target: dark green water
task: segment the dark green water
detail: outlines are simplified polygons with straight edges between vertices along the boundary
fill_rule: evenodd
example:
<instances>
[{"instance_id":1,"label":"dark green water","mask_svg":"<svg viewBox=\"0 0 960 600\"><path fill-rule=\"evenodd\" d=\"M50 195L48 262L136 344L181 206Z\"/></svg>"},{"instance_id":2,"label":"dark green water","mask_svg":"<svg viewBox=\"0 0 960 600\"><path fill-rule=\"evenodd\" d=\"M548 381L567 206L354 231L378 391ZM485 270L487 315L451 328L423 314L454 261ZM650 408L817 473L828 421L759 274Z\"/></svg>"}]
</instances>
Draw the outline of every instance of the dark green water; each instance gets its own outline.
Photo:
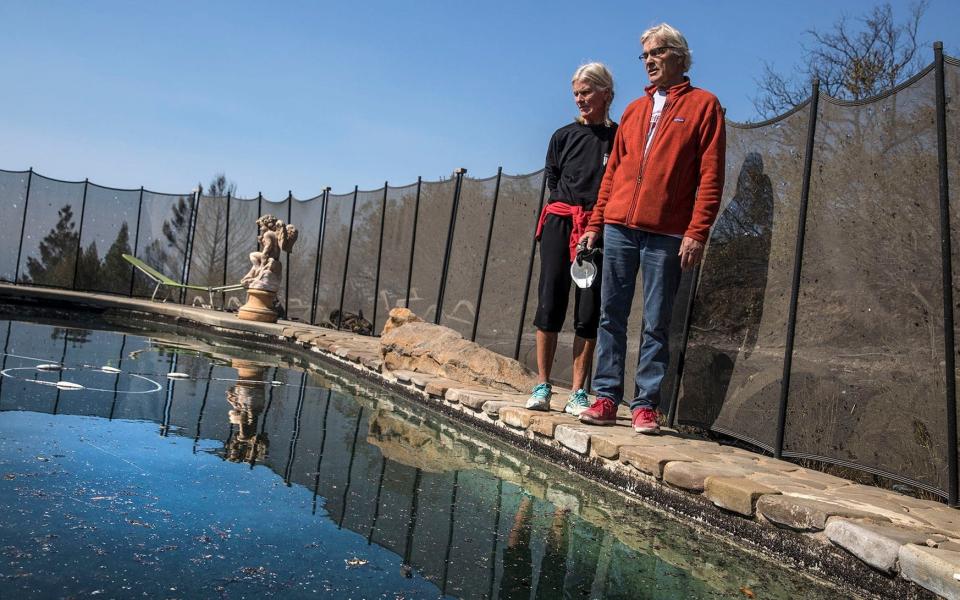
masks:
<instances>
[{"instance_id":1,"label":"dark green water","mask_svg":"<svg viewBox=\"0 0 960 600\"><path fill-rule=\"evenodd\" d=\"M0 598L117 597L209 598L300 597L369 598L798 598L835 598L837 592L749 554L549 465L386 394L363 390L332 373L308 374L281 358L254 354L217 343L159 333L151 337L19 322L0 321L3 350L0 398ZM58 389L57 381L79 384L84 389ZM64 370L37 370L43 363L64 365Z\"/></svg>"}]
</instances>

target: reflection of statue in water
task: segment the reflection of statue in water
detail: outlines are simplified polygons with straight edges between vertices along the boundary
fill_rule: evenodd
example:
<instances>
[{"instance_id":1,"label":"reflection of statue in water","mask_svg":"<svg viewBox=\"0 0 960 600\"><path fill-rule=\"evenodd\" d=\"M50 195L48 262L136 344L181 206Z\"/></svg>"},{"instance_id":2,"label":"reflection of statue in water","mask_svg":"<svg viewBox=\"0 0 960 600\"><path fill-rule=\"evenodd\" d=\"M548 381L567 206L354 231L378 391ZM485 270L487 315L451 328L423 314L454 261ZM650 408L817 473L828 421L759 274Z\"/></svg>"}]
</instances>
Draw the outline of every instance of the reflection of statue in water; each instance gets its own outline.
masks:
<instances>
[{"instance_id":1,"label":"reflection of statue in water","mask_svg":"<svg viewBox=\"0 0 960 600\"><path fill-rule=\"evenodd\" d=\"M281 251L290 252L299 234L294 226L285 224L270 214L261 216L257 221L259 232L258 240L261 250L253 252L249 255L252 266L250 270L240 281L249 289L261 289L275 292L279 291L282 279L282 264L279 259Z\"/></svg>"},{"instance_id":2,"label":"reflection of statue in water","mask_svg":"<svg viewBox=\"0 0 960 600\"><path fill-rule=\"evenodd\" d=\"M229 438L225 445L226 458L232 462L248 462L252 464L267 453L269 442L266 432L258 433L259 418L265 407L265 394L263 378L263 367L253 365L244 361L235 361L234 366L238 371L239 382L227 390L226 398L232 409L227 413L231 424L237 426L238 431Z\"/></svg>"},{"instance_id":3,"label":"reflection of statue in water","mask_svg":"<svg viewBox=\"0 0 960 600\"><path fill-rule=\"evenodd\" d=\"M247 302L238 309L238 318L263 322L276 322L278 318L276 295L282 283L282 264L279 259L281 251L290 252L298 236L296 228L291 225L285 225L282 221L271 215L263 215L257 221L259 228L258 241L261 249L249 255L252 265L250 270L241 280L247 289Z\"/></svg>"}]
</instances>

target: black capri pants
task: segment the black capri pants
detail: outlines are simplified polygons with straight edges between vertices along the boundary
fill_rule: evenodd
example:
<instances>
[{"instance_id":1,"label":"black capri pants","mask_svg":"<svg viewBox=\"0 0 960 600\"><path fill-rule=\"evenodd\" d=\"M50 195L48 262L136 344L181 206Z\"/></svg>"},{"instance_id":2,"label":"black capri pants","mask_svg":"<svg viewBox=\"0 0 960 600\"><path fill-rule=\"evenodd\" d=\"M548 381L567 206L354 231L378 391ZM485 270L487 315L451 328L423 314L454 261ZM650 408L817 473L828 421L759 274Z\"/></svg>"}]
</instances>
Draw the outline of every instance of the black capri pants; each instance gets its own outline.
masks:
<instances>
[{"instance_id":1,"label":"black capri pants","mask_svg":"<svg viewBox=\"0 0 960 600\"><path fill-rule=\"evenodd\" d=\"M538 304L534 324L537 329L547 332L560 332L563 326L568 306L570 289L572 282L569 271L571 266L569 242L573 227L572 218L548 214L545 219L541 233L540 246L541 269L538 290ZM600 316L601 260L595 260L597 275L591 286L585 290L574 285L574 331L579 338L596 339Z\"/></svg>"}]
</instances>

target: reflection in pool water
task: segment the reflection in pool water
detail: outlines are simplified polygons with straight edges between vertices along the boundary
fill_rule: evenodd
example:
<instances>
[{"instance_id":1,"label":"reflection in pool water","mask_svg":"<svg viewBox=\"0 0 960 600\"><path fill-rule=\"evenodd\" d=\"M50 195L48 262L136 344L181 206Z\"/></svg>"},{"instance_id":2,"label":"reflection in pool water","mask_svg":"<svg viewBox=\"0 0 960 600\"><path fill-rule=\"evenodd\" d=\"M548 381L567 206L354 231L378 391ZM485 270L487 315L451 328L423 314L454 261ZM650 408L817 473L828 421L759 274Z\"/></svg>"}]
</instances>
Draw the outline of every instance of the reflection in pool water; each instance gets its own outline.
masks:
<instances>
[{"instance_id":1,"label":"reflection in pool water","mask_svg":"<svg viewBox=\"0 0 960 600\"><path fill-rule=\"evenodd\" d=\"M213 341L153 338L17 322L0 322L4 352L0 385L0 504L6 516L0 523L0 597L54 597L76 595L192 597L328 596L339 597L590 598L834 597L835 592L735 549L487 437L467 432L417 406L379 392L364 391L330 373L307 373L268 354L257 356ZM77 384L76 389L57 388L57 381ZM62 365L62 369L36 369L43 363ZM187 379L167 378L170 372L186 373Z\"/></svg>"}]
</instances>

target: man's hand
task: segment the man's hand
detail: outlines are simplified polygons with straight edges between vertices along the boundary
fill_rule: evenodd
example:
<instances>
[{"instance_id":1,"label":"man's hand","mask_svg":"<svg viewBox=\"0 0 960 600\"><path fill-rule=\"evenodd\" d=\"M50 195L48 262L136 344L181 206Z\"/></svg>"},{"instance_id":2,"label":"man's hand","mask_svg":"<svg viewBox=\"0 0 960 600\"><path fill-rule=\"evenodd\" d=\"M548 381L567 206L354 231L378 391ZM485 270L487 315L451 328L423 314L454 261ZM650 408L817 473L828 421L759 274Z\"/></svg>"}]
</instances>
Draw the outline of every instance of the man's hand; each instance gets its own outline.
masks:
<instances>
[{"instance_id":1,"label":"man's hand","mask_svg":"<svg viewBox=\"0 0 960 600\"><path fill-rule=\"evenodd\" d=\"M682 270L687 270L696 266L702 258L704 249L704 243L685 236L682 240L679 252Z\"/></svg>"},{"instance_id":2,"label":"man's hand","mask_svg":"<svg viewBox=\"0 0 960 600\"><path fill-rule=\"evenodd\" d=\"M596 241L598 234L592 231L588 231L582 235L579 241L580 245L585 243L587 249L592 249Z\"/></svg>"}]
</instances>

